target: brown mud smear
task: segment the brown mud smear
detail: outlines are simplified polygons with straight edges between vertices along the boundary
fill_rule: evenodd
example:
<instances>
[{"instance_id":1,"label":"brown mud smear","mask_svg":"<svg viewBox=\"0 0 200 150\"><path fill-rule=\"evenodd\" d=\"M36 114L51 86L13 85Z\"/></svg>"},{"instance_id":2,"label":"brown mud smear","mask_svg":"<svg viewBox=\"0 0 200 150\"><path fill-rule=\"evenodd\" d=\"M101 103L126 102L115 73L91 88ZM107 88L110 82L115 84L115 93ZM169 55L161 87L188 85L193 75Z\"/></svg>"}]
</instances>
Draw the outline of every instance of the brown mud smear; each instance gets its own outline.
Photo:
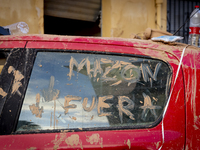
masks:
<instances>
[{"instance_id":1,"label":"brown mud smear","mask_svg":"<svg viewBox=\"0 0 200 150\"><path fill-rule=\"evenodd\" d=\"M3 98L8 94L5 92L4 91L1 87L0 90L0 94L2 97Z\"/></svg>"},{"instance_id":2,"label":"brown mud smear","mask_svg":"<svg viewBox=\"0 0 200 150\"><path fill-rule=\"evenodd\" d=\"M16 70L15 69L13 66L10 66L8 69L8 73L10 74L12 72L14 76L13 87L12 85L12 90L11 94L15 94L17 92L21 97L21 94L18 90L20 86L21 88L22 84L21 81L24 77L21 73L20 71Z\"/></svg>"},{"instance_id":3,"label":"brown mud smear","mask_svg":"<svg viewBox=\"0 0 200 150\"><path fill-rule=\"evenodd\" d=\"M86 141L91 144L100 144L102 149L103 147L103 137L102 139L98 133L94 134L90 135L92 136L87 137Z\"/></svg>"},{"instance_id":4,"label":"brown mud smear","mask_svg":"<svg viewBox=\"0 0 200 150\"><path fill-rule=\"evenodd\" d=\"M127 145L129 146L129 150L131 147L131 143L129 139L127 141Z\"/></svg>"},{"instance_id":5,"label":"brown mud smear","mask_svg":"<svg viewBox=\"0 0 200 150\"><path fill-rule=\"evenodd\" d=\"M37 117L41 118L42 116L43 111L44 113L43 109L43 105L41 108L39 107L40 99L40 95L38 92L36 95L36 104L29 105L29 109L31 110L32 114L36 116Z\"/></svg>"},{"instance_id":6,"label":"brown mud smear","mask_svg":"<svg viewBox=\"0 0 200 150\"><path fill-rule=\"evenodd\" d=\"M79 138L79 135L78 134L74 134L69 137L67 137L65 141L67 145L69 145L73 147L74 146L80 145L81 147L81 149L83 149L82 146L82 142Z\"/></svg>"},{"instance_id":7,"label":"brown mud smear","mask_svg":"<svg viewBox=\"0 0 200 150\"><path fill-rule=\"evenodd\" d=\"M82 142L79 138L79 135L78 134L74 134L68 137L67 136L66 132L68 132L68 130L64 130L62 134L61 132L60 135L56 135L54 140L51 141L54 145L53 149L56 150L57 150L62 142L64 143L62 144L66 143L68 146L72 146L74 149L74 146L76 146L80 145L80 148L83 149Z\"/></svg>"}]
</instances>

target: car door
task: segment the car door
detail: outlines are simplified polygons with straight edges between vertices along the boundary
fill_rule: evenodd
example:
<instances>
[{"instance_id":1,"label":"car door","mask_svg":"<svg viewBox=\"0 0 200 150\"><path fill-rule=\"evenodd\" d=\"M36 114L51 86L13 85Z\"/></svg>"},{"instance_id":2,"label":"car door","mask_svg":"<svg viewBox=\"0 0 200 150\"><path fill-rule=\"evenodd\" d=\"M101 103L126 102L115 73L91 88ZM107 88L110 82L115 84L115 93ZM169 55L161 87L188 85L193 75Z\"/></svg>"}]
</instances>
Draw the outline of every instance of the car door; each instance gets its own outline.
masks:
<instances>
[{"instance_id":1,"label":"car door","mask_svg":"<svg viewBox=\"0 0 200 150\"><path fill-rule=\"evenodd\" d=\"M93 39L85 40L89 42L75 42L84 39L78 38L74 40L60 42L52 41L29 41L19 60L19 64L16 68L10 64L6 67L7 73L14 76L1 116L0 125L1 137L0 135L1 148L12 149L88 149L160 149L175 149L184 148L185 140L185 120L184 93L182 72L180 72L175 84L174 80L178 65L178 61L173 55L168 52L160 52L159 46L156 50L150 46L129 46L130 42L111 41L101 40L97 42ZM171 98L169 99L170 92L172 92ZM166 108L166 114L162 116ZM174 85L173 92L171 87Z\"/></svg>"}]
</instances>

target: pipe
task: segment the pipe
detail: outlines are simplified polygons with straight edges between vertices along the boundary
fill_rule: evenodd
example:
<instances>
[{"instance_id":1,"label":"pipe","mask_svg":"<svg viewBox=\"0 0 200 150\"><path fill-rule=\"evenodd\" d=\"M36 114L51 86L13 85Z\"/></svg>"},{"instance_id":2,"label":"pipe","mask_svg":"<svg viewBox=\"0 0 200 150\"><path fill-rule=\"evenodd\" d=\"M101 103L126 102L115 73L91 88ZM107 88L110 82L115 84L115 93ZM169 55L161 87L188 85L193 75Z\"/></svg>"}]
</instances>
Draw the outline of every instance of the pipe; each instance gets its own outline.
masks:
<instances>
[{"instance_id":1,"label":"pipe","mask_svg":"<svg viewBox=\"0 0 200 150\"><path fill-rule=\"evenodd\" d=\"M160 30L162 29L161 24L161 18L162 10L161 12L163 1L164 0L156 0L156 4L157 14L157 29L161 29Z\"/></svg>"}]
</instances>

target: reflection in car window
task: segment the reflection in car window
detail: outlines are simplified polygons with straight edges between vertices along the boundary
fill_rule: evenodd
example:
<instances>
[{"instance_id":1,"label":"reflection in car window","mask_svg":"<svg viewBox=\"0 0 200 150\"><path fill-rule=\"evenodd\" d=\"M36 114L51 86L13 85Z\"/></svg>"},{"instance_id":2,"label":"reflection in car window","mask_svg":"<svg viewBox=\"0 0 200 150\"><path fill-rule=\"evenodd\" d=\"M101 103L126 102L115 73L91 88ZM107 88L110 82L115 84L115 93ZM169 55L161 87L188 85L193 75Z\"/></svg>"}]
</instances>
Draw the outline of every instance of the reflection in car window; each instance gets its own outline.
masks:
<instances>
[{"instance_id":1,"label":"reflection in car window","mask_svg":"<svg viewBox=\"0 0 200 150\"><path fill-rule=\"evenodd\" d=\"M17 127L17 131L56 129L88 128L97 127L138 127L149 125L157 121L161 115L168 96L169 87L171 72L167 64L158 60L136 57L120 56L97 54L70 53L48 52L38 52L29 83L21 111Z\"/></svg>"}]
</instances>

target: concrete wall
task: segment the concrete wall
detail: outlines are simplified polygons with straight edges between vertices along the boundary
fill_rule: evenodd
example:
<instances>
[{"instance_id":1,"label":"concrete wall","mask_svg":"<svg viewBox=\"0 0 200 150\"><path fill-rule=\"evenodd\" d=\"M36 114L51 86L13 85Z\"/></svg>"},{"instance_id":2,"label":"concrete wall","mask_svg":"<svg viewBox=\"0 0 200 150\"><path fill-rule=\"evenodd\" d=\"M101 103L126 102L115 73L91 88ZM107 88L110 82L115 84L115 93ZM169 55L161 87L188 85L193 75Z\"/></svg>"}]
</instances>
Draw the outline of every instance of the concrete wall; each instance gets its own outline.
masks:
<instances>
[{"instance_id":1,"label":"concrete wall","mask_svg":"<svg viewBox=\"0 0 200 150\"><path fill-rule=\"evenodd\" d=\"M43 0L0 0L0 26L4 26L12 24L18 22L22 21L27 23L29 27L29 34L43 34L44 32L44 28L43 9L44 4Z\"/></svg>"},{"instance_id":2,"label":"concrete wall","mask_svg":"<svg viewBox=\"0 0 200 150\"><path fill-rule=\"evenodd\" d=\"M127 38L131 37L131 34L137 34L141 35L146 28L150 27L154 29L157 28L157 29L166 30L166 8L167 0L158 0L161 1L161 12L157 12L157 5L156 0L102 0L102 36L105 37L122 37ZM160 20L159 19L161 25L158 25L157 20L158 16Z\"/></svg>"}]
</instances>

